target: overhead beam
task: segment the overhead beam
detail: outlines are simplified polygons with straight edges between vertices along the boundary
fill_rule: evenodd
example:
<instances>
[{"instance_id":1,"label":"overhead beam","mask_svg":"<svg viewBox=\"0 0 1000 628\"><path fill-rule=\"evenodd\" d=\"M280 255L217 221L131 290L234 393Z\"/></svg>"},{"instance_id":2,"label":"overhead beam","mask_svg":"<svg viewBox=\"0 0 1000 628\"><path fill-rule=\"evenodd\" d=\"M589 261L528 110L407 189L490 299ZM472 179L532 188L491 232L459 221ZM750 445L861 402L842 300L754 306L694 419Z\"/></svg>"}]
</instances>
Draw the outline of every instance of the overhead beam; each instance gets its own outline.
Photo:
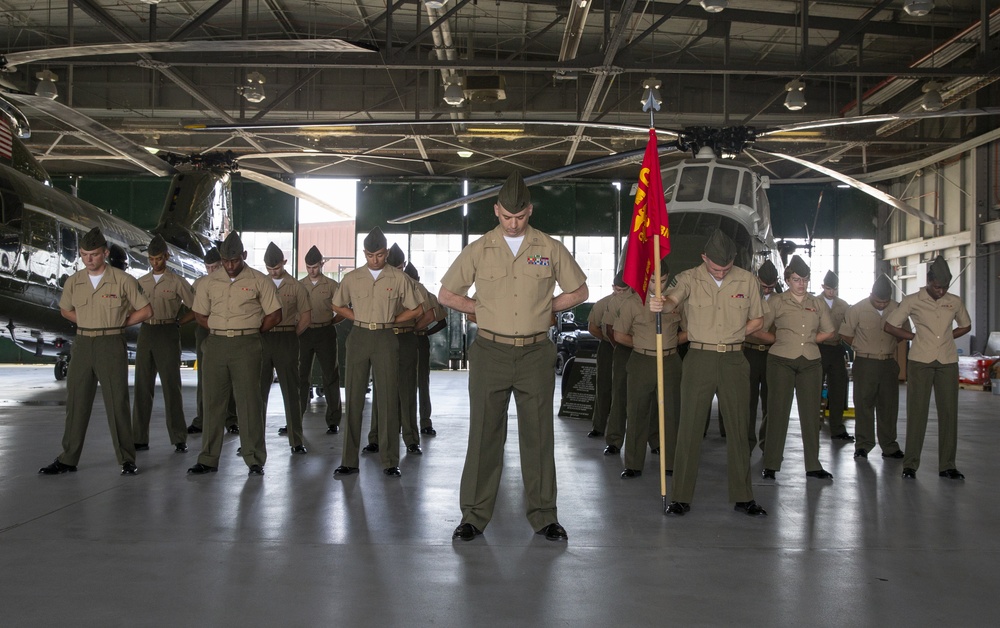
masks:
<instances>
[{"instance_id":1,"label":"overhead beam","mask_svg":"<svg viewBox=\"0 0 1000 628\"><path fill-rule=\"evenodd\" d=\"M205 23L225 7L230 4L232 0L218 0L213 4L194 17L168 37L167 41L181 41L185 39L195 31L202 27Z\"/></svg>"},{"instance_id":2,"label":"overhead beam","mask_svg":"<svg viewBox=\"0 0 1000 628\"><path fill-rule=\"evenodd\" d=\"M394 55L397 57L403 55L431 34L431 33L472 0L460 0L454 6L443 14L426 28L418 34Z\"/></svg>"}]
</instances>

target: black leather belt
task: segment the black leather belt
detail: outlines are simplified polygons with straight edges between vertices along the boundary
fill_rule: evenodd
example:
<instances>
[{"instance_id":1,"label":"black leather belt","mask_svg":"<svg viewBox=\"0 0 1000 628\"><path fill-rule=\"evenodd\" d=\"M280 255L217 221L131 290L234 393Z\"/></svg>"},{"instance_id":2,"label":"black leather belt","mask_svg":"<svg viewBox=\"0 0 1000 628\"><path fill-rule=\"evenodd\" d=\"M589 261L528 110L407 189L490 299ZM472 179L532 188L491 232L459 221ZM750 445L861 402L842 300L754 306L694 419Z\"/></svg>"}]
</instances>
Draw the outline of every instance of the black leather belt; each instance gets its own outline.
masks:
<instances>
[{"instance_id":1,"label":"black leather belt","mask_svg":"<svg viewBox=\"0 0 1000 628\"><path fill-rule=\"evenodd\" d=\"M175 318L171 318L167 319L149 319L141 324L156 326L160 325L175 324L178 322Z\"/></svg>"},{"instance_id":2,"label":"black leather belt","mask_svg":"<svg viewBox=\"0 0 1000 628\"><path fill-rule=\"evenodd\" d=\"M746 342L742 342L742 348L763 352L769 351L770 346L765 344L758 344Z\"/></svg>"}]
</instances>

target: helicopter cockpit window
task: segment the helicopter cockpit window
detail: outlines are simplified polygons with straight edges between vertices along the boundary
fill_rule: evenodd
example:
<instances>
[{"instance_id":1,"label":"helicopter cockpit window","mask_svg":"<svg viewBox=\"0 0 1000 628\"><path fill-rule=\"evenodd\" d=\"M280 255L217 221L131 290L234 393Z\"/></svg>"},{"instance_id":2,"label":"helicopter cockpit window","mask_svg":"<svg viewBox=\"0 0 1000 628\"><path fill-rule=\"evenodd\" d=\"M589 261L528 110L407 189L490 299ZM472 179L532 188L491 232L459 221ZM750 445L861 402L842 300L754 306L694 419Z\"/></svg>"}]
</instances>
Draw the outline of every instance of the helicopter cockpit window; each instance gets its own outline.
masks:
<instances>
[{"instance_id":1,"label":"helicopter cockpit window","mask_svg":"<svg viewBox=\"0 0 1000 628\"><path fill-rule=\"evenodd\" d=\"M739 202L744 205L751 207L754 207L754 200L755 196L754 191L754 177L749 172L745 174L740 191L740 197Z\"/></svg>"},{"instance_id":2,"label":"helicopter cockpit window","mask_svg":"<svg viewBox=\"0 0 1000 628\"><path fill-rule=\"evenodd\" d=\"M678 202L696 202L704 199L709 170L708 166L687 166L682 169L675 199Z\"/></svg>"},{"instance_id":3,"label":"helicopter cockpit window","mask_svg":"<svg viewBox=\"0 0 1000 628\"><path fill-rule=\"evenodd\" d=\"M713 173L711 186L709 188L708 201L726 205L731 205L735 204L736 197L740 174L738 169L716 166Z\"/></svg>"},{"instance_id":4,"label":"helicopter cockpit window","mask_svg":"<svg viewBox=\"0 0 1000 628\"><path fill-rule=\"evenodd\" d=\"M672 168L663 172L662 173L662 185L664 192L666 201L669 203L673 198L675 191L677 176L677 168Z\"/></svg>"}]
</instances>

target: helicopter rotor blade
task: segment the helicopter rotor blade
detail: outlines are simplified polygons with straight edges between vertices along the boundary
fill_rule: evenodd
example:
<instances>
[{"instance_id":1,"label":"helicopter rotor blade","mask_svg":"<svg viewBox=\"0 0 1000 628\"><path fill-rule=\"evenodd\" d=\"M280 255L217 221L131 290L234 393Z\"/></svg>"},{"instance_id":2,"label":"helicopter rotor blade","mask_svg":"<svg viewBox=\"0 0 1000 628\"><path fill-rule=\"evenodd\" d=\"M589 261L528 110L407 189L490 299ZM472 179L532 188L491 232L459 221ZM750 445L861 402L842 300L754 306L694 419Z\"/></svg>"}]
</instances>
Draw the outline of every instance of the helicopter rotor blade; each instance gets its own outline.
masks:
<instances>
[{"instance_id":1,"label":"helicopter rotor blade","mask_svg":"<svg viewBox=\"0 0 1000 628\"><path fill-rule=\"evenodd\" d=\"M523 179L528 186L570 176L585 174L620 165L633 161L641 160L645 152L644 148L586 161L528 176ZM502 186L498 185L475 192L471 194L387 221L390 224L405 224L441 213L471 203L495 196ZM659 147L660 156L679 150L675 142L670 142Z\"/></svg>"},{"instance_id":2,"label":"helicopter rotor blade","mask_svg":"<svg viewBox=\"0 0 1000 628\"><path fill-rule=\"evenodd\" d=\"M305 200L331 212L338 216L348 220L352 220L356 217L345 211L295 187L269 176L241 166L239 172L244 178L288 194L300 199Z\"/></svg>"},{"instance_id":3,"label":"helicopter rotor blade","mask_svg":"<svg viewBox=\"0 0 1000 628\"><path fill-rule=\"evenodd\" d=\"M944 225L942 221L870 185L821 165L789 155L757 149L753 149L757 152L779 158L788 160L816 171L827 176L842 182L900 210L905 213L933 225Z\"/></svg>"},{"instance_id":4,"label":"helicopter rotor blade","mask_svg":"<svg viewBox=\"0 0 1000 628\"><path fill-rule=\"evenodd\" d=\"M900 120L982 116L987 115L1000 115L1000 107L983 107L949 111L896 113L879 114L841 118L834 118L782 125L758 131L756 137L761 138L766 136L779 133L864 124L891 122Z\"/></svg>"}]
</instances>

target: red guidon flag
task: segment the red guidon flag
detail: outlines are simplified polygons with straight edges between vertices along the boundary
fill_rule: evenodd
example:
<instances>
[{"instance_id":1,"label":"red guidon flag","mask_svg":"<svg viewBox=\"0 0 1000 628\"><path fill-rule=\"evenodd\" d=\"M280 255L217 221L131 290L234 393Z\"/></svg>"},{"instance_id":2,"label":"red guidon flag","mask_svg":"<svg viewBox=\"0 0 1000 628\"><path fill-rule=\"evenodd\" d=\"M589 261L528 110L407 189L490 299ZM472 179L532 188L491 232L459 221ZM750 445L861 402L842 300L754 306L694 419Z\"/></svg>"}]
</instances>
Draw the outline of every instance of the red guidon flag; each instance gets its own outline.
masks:
<instances>
[{"instance_id":1,"label":"red guidon flag","mask_svg":"<svg viewBox=\"0 0 1000 628\"><path fill-rule=\"evenodd\" d=\"M635 198L632 219L630 225L623 275L624 281L638 293L645 304L649 283L654 271L654 236L658 235L660 242L660 254L661 258L670 252L668 216L665 202L660 169L656 134L654 129L650 129L649 138L638 179L638 187Z\"/></svg>"}]
</instances>

